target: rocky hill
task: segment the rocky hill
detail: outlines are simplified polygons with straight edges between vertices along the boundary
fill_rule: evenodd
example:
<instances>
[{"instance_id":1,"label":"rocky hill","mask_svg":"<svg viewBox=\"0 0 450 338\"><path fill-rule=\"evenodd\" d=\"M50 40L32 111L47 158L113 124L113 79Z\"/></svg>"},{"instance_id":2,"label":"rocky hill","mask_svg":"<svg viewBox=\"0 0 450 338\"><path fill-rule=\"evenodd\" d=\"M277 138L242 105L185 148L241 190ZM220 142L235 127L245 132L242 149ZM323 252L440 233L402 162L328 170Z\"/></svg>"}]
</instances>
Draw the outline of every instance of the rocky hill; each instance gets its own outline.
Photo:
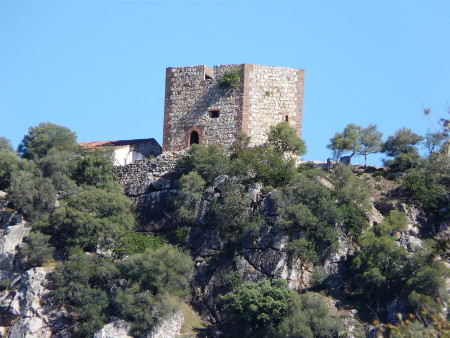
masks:
<instances>
[{"instance_id":1,"label":"rocky hill","mask_svg":"<svg viewBox=\"0 0 450 338\"><path fill-rule=\"evenodd\" d=\"M300 165L290 177L281 183L275 179L254 179L258 169L248 169L244 172L220 171L209 174L209 169L230 166L229 162L215 163L208 169L190 161L179 162L187 153L164 153L156 158L116 168L115 172L126 196L132 201L138 220L134 230L140 233L150 233L191 256L194 263L189 282L190 294L184 298L195 310L200 319L189 328L184 324L187 311L181 311L181 305L163 320L156 319L152 329L137 335L149 337L202 336L233 335L234 314L226 309L227 296L249 282L285 280L288 288L302 294L320 294L332 317L343 323L339 332L352 336L384 331L387 327L372 325L374 319L387 323L395 323L397 313L407 314L412 308L412 296L435 300L435 295L420 291L421 282L436 285L442 298L441 310L446 311L445 295L449 285L443 291L437 278L427 276L448 264L448 242L449 230L448 207L432 212L425 212L419 204L405 197L400 181L385 168L355 166L351 168L340 166L328 172L308 164ZM12 206L6 193L0 192L0 317L1 335L11 337L71 337L75 323L83 319L66 305L58 308L53 307L55 287L54 271L57 264L53 261L43 266L27 268L21 248L32 227ZM404 260L399 266L377 266L369 256L370 242L379 241ZM94 337L124 337L132 335L130 316L122 318L110 317L109 323L95 333ZM114 251L102 242L97 245L95 256L114 256ZM441 265L434 270L422 268L420 255L427 258L430 266L437 262ZM440 251L427 251L431 241L445 247ZM378 276L368 276L376 269L382 276L378 285L369 284ZM396 284L392 279L409 274L412 280ZM376 293L386 287L392 287L383 294L366 294L369 287ZM250 328L242 324L250 333L262 329L262 323ZM56 204L64 202L65 195L61 193ZM114 294L118 287L114 286L108 291ZM60 253L57 261L68 253ZM196 317L191 310L188 315ZM86 249L90 256L93 250Z\"/></svg>"}]
</instances>

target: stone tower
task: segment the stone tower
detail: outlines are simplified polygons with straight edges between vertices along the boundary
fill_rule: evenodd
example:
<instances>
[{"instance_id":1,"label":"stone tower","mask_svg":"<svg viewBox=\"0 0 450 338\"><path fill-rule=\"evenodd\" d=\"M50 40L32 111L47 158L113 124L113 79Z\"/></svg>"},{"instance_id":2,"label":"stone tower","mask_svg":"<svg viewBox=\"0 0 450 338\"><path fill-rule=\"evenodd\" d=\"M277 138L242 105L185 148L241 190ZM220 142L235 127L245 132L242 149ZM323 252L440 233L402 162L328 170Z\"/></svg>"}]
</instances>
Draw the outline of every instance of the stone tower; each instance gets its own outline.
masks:
<instances>
[{"instance_id":1,"label":"stone tower","mask_svg":"<svg viewBox=\"0 0 450 338\"><path fill-rule=\"evenodd\" d=\"M230 147L234 141L237 132L242 131L251 137L251 145L259 145L265 142L271 126L287 120L297 131L301 138L304 77L304 70L289 68L244 64L242 65L224 65L214 66L213 70L207 66L201 65L189 67L171 67L166 69L166 77L163 142L163 150L167 151L187 149L190 144L196 143L203 144L217 144L226 148ZM235 75L236 83L231 85L224 83L224 77L231 74Z\"/></svg>"}]
</instances>

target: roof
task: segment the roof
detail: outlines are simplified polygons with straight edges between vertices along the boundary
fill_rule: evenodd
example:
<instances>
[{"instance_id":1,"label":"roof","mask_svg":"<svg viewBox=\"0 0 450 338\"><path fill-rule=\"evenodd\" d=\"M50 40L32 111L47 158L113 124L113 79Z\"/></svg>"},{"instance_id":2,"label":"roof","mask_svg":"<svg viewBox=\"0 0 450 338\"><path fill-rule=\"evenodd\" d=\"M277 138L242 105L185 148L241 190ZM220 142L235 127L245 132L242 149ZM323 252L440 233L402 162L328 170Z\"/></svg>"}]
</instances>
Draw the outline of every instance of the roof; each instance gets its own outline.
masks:
<instances>
[{"instance_id":1,"label":"roof","mask_svg":"<svg viewBox=\"0 0 450 338\"><path fill-rule=\"evenodd\" d=\"M128 146L149 142L157 142L152 138L148 138L150 139L143 139L125 140L103 141L81 142L79 144L82 148L87 149L111 148L115 149L124 148Z\"/></svg>"}]
</instances>

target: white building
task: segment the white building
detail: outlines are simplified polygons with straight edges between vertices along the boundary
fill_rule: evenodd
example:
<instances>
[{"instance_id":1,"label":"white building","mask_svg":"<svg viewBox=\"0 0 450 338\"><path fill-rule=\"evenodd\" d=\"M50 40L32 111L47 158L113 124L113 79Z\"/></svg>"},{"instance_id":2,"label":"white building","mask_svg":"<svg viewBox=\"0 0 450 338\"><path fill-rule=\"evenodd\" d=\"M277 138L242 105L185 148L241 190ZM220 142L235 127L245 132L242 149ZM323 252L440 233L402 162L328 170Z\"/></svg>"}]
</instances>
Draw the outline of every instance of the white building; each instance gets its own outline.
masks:
<instances>
[{"instance_id":1,"label":"white building","mask_svg":"<svg viewBox=\"0 0 450 338\"><path fill-rule=\"evenodd\" d=\"M111 151L114 157L114 165L124 165L135 162L137 160L141 160L150 157L160 155L162 151L161 147L155 139L152 138L148 139L123 140L111 141L103 141L85 142L79 143L82 148L88 150Z\"/></svg>"}]
</instances>

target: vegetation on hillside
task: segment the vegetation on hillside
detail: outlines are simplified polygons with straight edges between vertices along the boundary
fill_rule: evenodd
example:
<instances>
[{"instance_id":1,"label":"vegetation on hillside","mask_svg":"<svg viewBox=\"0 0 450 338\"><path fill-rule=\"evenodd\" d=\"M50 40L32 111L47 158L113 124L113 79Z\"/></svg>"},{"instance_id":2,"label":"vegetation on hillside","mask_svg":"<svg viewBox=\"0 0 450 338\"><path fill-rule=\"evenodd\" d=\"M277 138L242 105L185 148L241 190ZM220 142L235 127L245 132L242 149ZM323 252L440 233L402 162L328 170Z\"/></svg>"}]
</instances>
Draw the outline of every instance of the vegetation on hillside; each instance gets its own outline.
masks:
<instances>
[{"instance_id":1,"label":"vegetation on hillside","mask_svg":"<svg viewBox=\"0 0 450 338\"><path fill-rule=\"evenodd\" d=\"M436 240L429 230L421 246L409 251L397 241L407 226L406 214L392 209L380 223L370 226L368 214L371 209L371 193L365 180L352 171L352 167L339 164L328 173L310 164L296 165L295 156L306 153L306 147L286 121L271 129L266 144L250 148L248 136L241 133L229 152L215 145L192 145L178 163L176 172L180 187L171 200L170 218L174 223L169 245L163 238L135 232L136 221L132 205L112 172L111 155L105 152L82 152L76 142L76 135L67 128L48 123L30 128L16 154L6 139L0 137L0 188L7 191L13 207L22 213L32 223L32 231L20 252L23 268L50 265L56 266L51 282L51 304L55 309L64 308L73 315L73 332L80 337L90 336L114 316L133 322L133 334L142 337L157 320L173 313L181 299L189 300L190 290L189 282L194 265L183 244L190 227L197 226L217 230L228 252L239 252L244 242L254 242L262 231L270 227L288 239L283 248L291 263L296 262L314 272L308 291L296 292L289 290L285 281L277 279L244 282L237 270L222 278L221 296L217 299L223 331L235 336L274 337L337 337L343 333L343 322L330 313L323 296L312 290L336 296L335 289L328 286L326 274L320 270L327 255L339 250L341 241L353 249L345 264L340 297L366 314L368 318L387 322L387 308L394 301L403 301L403 315L412 314L408 322L400 318L398 326L384 326L384 333L437 330L445 308L449 301L445 283L450 274L443 261L449 258L448 240L441 234ZM398 199L420 206L431 218L448 221L450 174L447 129L420 137L405 127L383 141L374 124L364 128L350 123L342 133L336 133L328 146L338 158L346 152L354 156L365 156L382 150L390 159L385 162L390 172L377 171L379 177L395 173ZM267 209L259 207L249 194L249 186L263 196ZM207 193L213 191L213 195L203 213L197 212ZM418 147L421 143L428 151L426 156L421 156Z\"/></svg>"},{"instance_id":2,"label":"vegetation on hillside","mask_svg":"<svg viewBox=\"0 0 450 338\"><path fill-rule=\"evenodd\" d=\"M55 309L64 308L74 316L73 331L76 337L88 337L108 322L112 316L126 319L133 323L133 334L142 335L158 320L173 312L177 307L177 299L185 298L189 293L188 279L191 273L193 263L188 255L152 236L134 232L135 218L129 198L125 196L112 170L111 154L106 153L82 152L76 142L76 135L67 128L48 123L42 123L38 126L30 129L19 147L19 158L6 143L2 142L0 162L0 183L2 189L7 189L12 206L28 218L32 225L32 231L20 253L23 267L28 268L46 265L58 258L50 286L52 291L50 302Z\"/></svg>"}]
</instances>

